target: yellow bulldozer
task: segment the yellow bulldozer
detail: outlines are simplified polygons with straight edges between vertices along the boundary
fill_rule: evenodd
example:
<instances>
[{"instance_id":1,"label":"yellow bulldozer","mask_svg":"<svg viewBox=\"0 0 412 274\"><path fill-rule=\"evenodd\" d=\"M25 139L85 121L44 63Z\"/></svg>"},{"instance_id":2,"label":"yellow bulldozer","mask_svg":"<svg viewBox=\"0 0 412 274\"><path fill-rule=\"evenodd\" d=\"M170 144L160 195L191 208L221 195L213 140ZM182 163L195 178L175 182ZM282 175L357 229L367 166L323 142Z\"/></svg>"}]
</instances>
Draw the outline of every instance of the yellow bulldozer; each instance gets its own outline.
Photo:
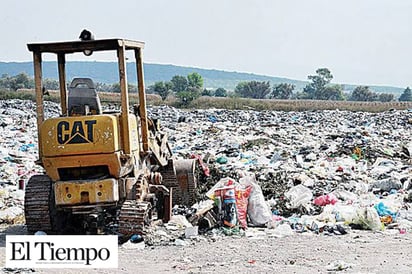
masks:
<instances>
[{"instance_id":1,"label":"yellow bulldozer","mask_svg":"<svg viewBox=\"0 0 412 274\"><path fill-rule=\"evenodd\" d=\"M94 40L87 36L84 40L46 43L28 43L28 49L33 53L34 75L35 84L39 158L37 163L44 167L45 174L32 176L25 187L25 216L28 232L43 231L50 233L103 233L110 231L124 235L138 233L155 218L169 221L173 204L190 204L194 202L198 174L196 161L192 159L177 160L173 158L166 134L162 132L158 122L147 117L142 54L144 43L125 39L109 39ZM95 83L89 78L74 78L68 86L66 82L66 55L81 53L89 57L92 53L106 51L114 53L117 59L120 89L121 105L119 110L103 111ZM60 113L58 117L45 119L44 92L42 74L42 57L44 53L56 55L59 78ZM126 66L126 52L135 59L139 104L133 107L129 106L129 96Z\"/></svg>"}]
</instances>

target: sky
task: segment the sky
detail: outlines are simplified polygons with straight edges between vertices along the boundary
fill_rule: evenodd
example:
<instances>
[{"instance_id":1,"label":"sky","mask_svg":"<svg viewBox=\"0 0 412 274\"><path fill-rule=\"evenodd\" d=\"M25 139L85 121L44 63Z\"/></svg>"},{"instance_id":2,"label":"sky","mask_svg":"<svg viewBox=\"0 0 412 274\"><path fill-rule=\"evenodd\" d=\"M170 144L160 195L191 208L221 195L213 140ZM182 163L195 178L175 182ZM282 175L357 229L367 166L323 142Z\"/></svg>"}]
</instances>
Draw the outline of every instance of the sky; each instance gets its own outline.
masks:
<instances>
[{"instance_id":1,"label":"sky","mask_svg":"<svg viewBox=\"0 0 412 274\"><path fill-rule=\"evenodd\" d=\"M149 0L73 0L67 1L45 0L2 0L0 4L0 61L32 61L32 55L26 48L26 43L76 40L84 28L93 32L96 38L123 38L145 42L144 59L145 63L169 64L219 70L243 72L301 80L307 80L307 76L315 74L316 69L326 67L334 76L333 83L363 85L384 85L402 87L412 86L412 1L408 0L220 0ZM93 54L90 60L115 60L110 56L101 56ZM68 60L82 60L86 57L71 56ZM45 59L55 60L54 56L47 55Z\"/></svg>"}]
</instances>

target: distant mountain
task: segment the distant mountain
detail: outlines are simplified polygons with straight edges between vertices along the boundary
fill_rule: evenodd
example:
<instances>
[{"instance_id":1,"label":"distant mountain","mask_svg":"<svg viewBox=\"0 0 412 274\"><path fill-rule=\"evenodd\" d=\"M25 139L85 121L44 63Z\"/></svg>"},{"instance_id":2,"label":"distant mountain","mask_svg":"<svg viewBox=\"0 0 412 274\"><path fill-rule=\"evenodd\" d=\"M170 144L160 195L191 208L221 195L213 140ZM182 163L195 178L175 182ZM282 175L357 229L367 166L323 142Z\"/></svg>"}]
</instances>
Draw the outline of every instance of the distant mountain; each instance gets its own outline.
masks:
<instances>
[{"instance_id":1,"label":"distant mountain","mask_svg":"<svg viewBox=\"0 0 412 274\"><path fill-rule=\"evenodd\" d=\"M170 65L152 64L144 63L145 86L149 86L158 81L169 81L173 76L178 75L186 76L190 73L196 72L200 74L204 80L204 87L214 89L221 87L229 90L233 90L239 82L256 80L257 81L269 81L272 86L281 83L289 83L296 86L295 90L300 91L309 82L284 78L260 75L249 73L230 72L212 69L205 69ZM113 62L96 62L72 61L66 63L67 79L71 79L75 77L90 77L96 82L111 84L119 81L117 63ZM33 77L33 67L31 62L0 62L0 75L7 74L13 76L23 72ZM43 77L54 79L58 79L57 68L57 62L45 61L43 64ZM370 86L373 91L378 92L392 93L399 96L405 90L402 88L386 86ZM128 81L132 83L136 82L135 63L127 63ZM344 84L344 91L352 91L357 85L348 85Z\"/></svg>"}]
</instances>

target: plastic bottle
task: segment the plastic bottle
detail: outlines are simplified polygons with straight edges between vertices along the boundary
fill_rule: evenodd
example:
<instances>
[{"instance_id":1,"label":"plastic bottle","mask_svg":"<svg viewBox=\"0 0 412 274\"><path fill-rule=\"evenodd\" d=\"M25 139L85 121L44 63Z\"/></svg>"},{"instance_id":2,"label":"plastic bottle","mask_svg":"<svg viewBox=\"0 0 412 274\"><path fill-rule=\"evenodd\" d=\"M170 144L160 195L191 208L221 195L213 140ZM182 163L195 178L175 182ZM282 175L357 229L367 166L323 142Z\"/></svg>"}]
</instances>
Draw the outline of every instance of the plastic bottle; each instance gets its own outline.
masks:
<instances>
[{"instance_id":1,"label":"plastic bottle","mask_svg":"<svg viewBox=\"0 0 412 274\"><path fill-rule=\"evenodd\" d=\"M230 188L225 189L224 196L224 218L223 216L224 221L224 225L228 226L229 227L233 227L237 225L237 219L236 200L235 191L234 187L230 187Z\"/></svg>"}]
</instances>

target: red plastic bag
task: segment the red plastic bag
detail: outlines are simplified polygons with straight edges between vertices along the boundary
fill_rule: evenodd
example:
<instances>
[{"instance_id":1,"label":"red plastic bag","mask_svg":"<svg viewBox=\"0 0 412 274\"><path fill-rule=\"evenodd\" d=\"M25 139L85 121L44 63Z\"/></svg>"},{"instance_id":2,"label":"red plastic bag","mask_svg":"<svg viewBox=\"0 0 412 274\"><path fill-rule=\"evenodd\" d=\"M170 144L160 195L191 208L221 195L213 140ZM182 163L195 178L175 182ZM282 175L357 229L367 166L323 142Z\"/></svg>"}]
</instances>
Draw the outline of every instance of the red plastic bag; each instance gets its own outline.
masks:
<instances>
[{"instance_id":1,"label":"red plastic bag","mask_svg":"<svg viewBox=\"0 0 412 274\"><path fill-rule=\"evenodd\" d=\"M210 170L207 164L205 163L204 162L201 156L200 155L192 154L191 157L191 159L195 159L197 160L199 164L202 169L204 175L208 177L210 176Z\"/></svg>"},{"instance_id":2,"label":"red plastic bag","mask_svg":"<svg viewBox=\"0 0 412 274\"><path fill-rule=\"evenodd\" d=\"M316 205L320 206L324 206L330 204L335 205L338 201L337 197L334 194L330 193L332 194L323 195L318 197L314 199L313 203Z\"/></svg>"},{"instance_id":3,"label":"red plastic bag","mask_svg":"<svg viewBox=\"0 0 412 274\"><path fill-rule=\"evenodd\" d=\"M245 229L247 228L247 215L248 201L252 187L253 186L248 186L244 188L242 187L237 187L236 190L236 205L238 216L238 221L241 227Z\"/></svg>"}]
</instances>

